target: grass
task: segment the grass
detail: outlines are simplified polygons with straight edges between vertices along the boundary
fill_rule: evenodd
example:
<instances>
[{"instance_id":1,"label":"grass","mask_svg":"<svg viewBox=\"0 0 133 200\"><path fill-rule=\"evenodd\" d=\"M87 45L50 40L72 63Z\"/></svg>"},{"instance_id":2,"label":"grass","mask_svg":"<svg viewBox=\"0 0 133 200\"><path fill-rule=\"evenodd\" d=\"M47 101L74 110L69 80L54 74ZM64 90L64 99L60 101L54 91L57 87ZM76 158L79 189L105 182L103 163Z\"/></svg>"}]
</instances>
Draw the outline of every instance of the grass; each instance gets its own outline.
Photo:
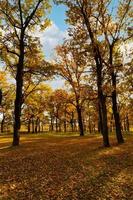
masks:
<instances>
[{"instance_id":1,"label":"grass","mask_svg":"<svg viewBox=\"0 0 133 200\"><path fill-rule=\"evenodd\" d=\"M133 143L133 135L126 136L126 143L118 146L113 135L111 139L112 148L102 148L102 139L99 135L87 136L81 138L77 136L72 136L60 135L56 136L51 134L32 135L30 134L21 136L21 145L18 147L11 147L10 145L12 140L11 136L0 136L0 200L75 200L133 200L133 149L132 151Z\"/></svg>"}]
</instances>

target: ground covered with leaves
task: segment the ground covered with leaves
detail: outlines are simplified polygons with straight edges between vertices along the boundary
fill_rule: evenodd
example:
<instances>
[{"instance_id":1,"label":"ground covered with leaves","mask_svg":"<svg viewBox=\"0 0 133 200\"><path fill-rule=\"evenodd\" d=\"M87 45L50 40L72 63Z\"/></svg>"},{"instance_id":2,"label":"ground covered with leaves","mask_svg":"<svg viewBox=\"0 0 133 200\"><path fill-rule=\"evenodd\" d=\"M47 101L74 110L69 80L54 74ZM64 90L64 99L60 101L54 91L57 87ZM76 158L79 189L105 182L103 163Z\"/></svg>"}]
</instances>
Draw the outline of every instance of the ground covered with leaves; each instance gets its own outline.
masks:
<instances>
[{"instance_id":1,"label":"ground covered with leaves","mask_svg":"<svg viewBox=\"0 0 133 200\"><path fill-rule=\"evenodd\" d=\"M20 147L8 147L11 143L11 136L0 137L0 200L133 200L133 136L128 136L126 139L126 143L118 146L115 142L114 138L111 139L112 147L108 148L102 148L102 138L99 136L72 137L57 137L41 135L30 135L26 136L22 136L21 144Z\"/></svg>"}]
</instances>

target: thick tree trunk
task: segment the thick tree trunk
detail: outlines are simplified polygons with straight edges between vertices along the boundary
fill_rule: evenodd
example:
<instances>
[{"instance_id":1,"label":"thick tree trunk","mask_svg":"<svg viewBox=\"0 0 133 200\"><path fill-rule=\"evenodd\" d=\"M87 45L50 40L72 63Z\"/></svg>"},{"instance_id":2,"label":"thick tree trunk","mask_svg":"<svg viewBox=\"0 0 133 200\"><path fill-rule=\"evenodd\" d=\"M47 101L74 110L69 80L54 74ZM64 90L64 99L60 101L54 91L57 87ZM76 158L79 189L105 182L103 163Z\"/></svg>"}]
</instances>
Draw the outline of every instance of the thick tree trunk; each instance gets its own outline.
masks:
<instances>
[{"instance_id":1,"label":"thick tree trunk","mask_svg":"<svg viewBox=\"0 0 133 200\"><path fill-rule=\"evenodd\" d=\"M41 124L40 119L38 119L38 130L39 134L41 131L41 127L40 122Z\"/></svg>"},{"instance_id":2,"label":"thick tree trunk","mask_svg":"<svg viewBox=\"0 0 133 200\"><path fill-rule=\"evenodd\" d=\"M111 114L110 125L110 131L112 134L113 130L113 114Z\"/></svg>"},{"instance_id":3,"label":"thick tree trunk","mask_svg":"<svg viewBox=\"0 0 133 200\"><path fill-rule=\"evenodd\" d=\"M110 60L109 58L110 64L109 62L111 69L111 77L113 90L112 95L112 108L115 122L116 134L117 140L119 144L123 143L124 141L121 130L121 125L119 112L117 103L117 99L116 84L117 84L116 81L116 73L114 72L113 61L113 46L110 46Z\"/></svg>"},{"instance_id":4,"label":"thick tree trunk","mask_svg":"<svg viewBox=\"0 0 133 200\"><path fill-rule=\"evenodd\" d=\"M21 119L20 121L21 115L21 109L23 101L23 92L22 94L23 86L23 76L24 60L24 33L23 29L21 33L20 48L20 52L19 61L17 66L16 79L16 97L15 101L14 118L14 124L13 141L13 146L15 146L19 145L19 132L21 125Z\"/></svg>"},{"instance_id":5,"label":"thick tree trunk","mask_svg":"<svg viewBox=\"0 0 133 200\"><path fill-rule=\"evenodd\" d=\"M80 134L80 136L84 136L84 131L82 118L82 114L80 106L77 104L76 108L77 110L78 118L78 122Z\"/></svg>"},{"instance_id":6,"label":"thick tree trunk","mask_svg":"<svg viewBox=\"0 0 133 200\"><path fill-rule=\"evenodd\" d=\"M74 113L72 111L71 116L71 121L70 119L71 129L73 133L74 131Z\"/></svg>"},{"instance_id":7,"label":"thick tree trunk","mask_svg":"<svg viewBox=\"0 0 133 200\"><path fill-rule=\"evenodd\" d=\"M109 141L108 131L107 118L107 114L106 101L106 97L103 93L102 86L102 64L99 63L99 60L97 56L95 56L96 65L97 69L97 82L98 92L98 96L99 114L100 126L101 132L103 136L103 143L104 147L108 147L110 146Z\"/></svg>"},{"instance_id":8,"label":"thick tree trunk","mask_svg":"<svg viewBox=\"0 0 133 200\"><path fill-rule=\"evenodd\" d=\"M98 131L99 133L103 133L103 129L102 116L100 103L98 103Z\"/></svg>"},{"instance_id":9,"label":"thick tree trunk","mask_svg":"<svg viewBox=\"0 0 133 200\"><path fill-rule=\"evenodd\" d=\"M37 117L35 124L35 133L38 133L38 121L39 119Z\"/></svg>"},{"instance_id":10,"label":"thick tree trunk","mask_svg":"<svg viewBox=\"0 0 133 200\"><path fill-rule=\"evenodd\" d=\"M109 62L111 69L111 77L113 90L112 93L112 107L114 118L116 130L116 134L117 140L119 144L123 143L124 141L122 134L121 127L120 117L117 103L117 99L116 84L117 86L116 78L116 74L114 70L113 63L113 46L110 46L110 58L109 60L110 64Z\"/></svg>"},{"instance_id":11,"label":"thick tree trunk","mask_svg":"<svg viewBox=\"0 0 133 200\"><path fill-rule=\"evenodd\" d=\"M128 133L130 130L130 126L129 121L128 114L126 114L126 125Z\"/></svg>"},{"instance_id":12,"label":"thick tree trunk","mask_svg":"<svg viewBox=\"0 0 133 200\"><path fill-rule=\"evenodd\" d=\"M35 133L35 125L33 117L32 120L32 133Z\"/></svg>"},{"instance_id":13,"label":"thick tree trunk","mask_svg":"<svg viewBox=\"0 0 133 200\"><path fill-rule=\"evenodd\" d=\"M103 143L105 147L109 147L110 146L109 142L108 131L107 119L107 115L106 100L106 96L105 98L102 94L101 100L100 104L101 103L102 116L102 120L103 132L102 131L103 139Z\"/></svg>"},{"instance_id":14,"label":"thick tree trunk","mask_svg":"<svg viewBox=\"0 0 133 200\"><path fill-rule=\"evenodd\" d=\"M119 144L123 143L124 141L121 130L121 126L119 113L117 104L116 91L115 89L112 93L112 105L114 118L115 122L116 132L117 140Z\"/></svg>"},{"instance_id":15,"label":"thick tree trunk","mask_svg":"<svg viewBox=\"0 0 133 200\"><path fill-rule=\"evenodd\" d=\"M75 118L73 124L74 128L74 132L78 131L77 130L77 122Z\"/></svg>"},{"instance_id":16,"label":"thick tree trunk","mask_svg":"<svg viewBox=\"0 0 133 200\"><path fill-rule=\"evenodd\" d=\"M42 134L44 130L43 123L42 121L41 128Z\"/></svg>"},{"instance_id":17,"label":"thick tree trunk","mask_svg":"<svg viewBox=\"0 0 133 200\"><path fill-rule=\"evenodd\" d=\"M21 115L22 98L22 94L23 80L23 69L22 71L23 66L21 62L21 66L20 64L17 68L16 84L16 95L15 104L14 117L15 115L14 120L15 118L14 125L13 141L13 146L15 146L19 145L19 132L21 125L20 119Z\"/></svg>"},{"instance_id":18,"label":"thick tree trunk","mask_svg":"<svg viewBox=\"0 0 133 200\"><path fill-rule=\"evenodd\" d=\"M59 122L59 132L62 132L61 121L60 119Z\"/></svg>"},{"instance_id":19,"label":"thick tree trunk","mask_svg":"<svg viewBox=\"0 0 133 200\"><path fill-rule=\"evenodd\" d=\"M54 131L54 125L53 121L54 121L52 114L50 116L50 131Z\"/></svg>"},{"instance_id":20,"label":"thick tree trunk","mask_svg":"<svg viewBox=\"0 0 133 200\"><path fill-rule=\"evenodd\" d=\"M65 106L64 117L64 132L67 132L67 126L66 113L66 108Z\"/></svg>"},{"instance_id":21,"label":"thick tree trunk","mask_svg":"<svg viewBox=\"0 0 133 200\"><path fill-rule=\"evenodd\" d=\"M3 118L1 122L1 133L5 132L4 131L4 125L5 119L5 115L3 113Z\"/></svg>"},{"instance_id":22,"label":"thick tree trunk","mask_svg":"<svg viewBox=\"0 0 133 200\"><path fill-rule=\"evenodd\" d=\"M90 114L89 116L89 131L90 135L92 132L91 119Z\"/></svg>"},{"instance_id":23,"label":"thick tree trunk","mask_svg":"<svg viewBox=\"0 0 133 200\"><path fill-rule=\"evenodd\" d=\"M0 88L0 106L2 103L2 90Z\"/></svg>"},{"instance_id":24,"label":"thick tree trunk","mask_svg":"<svg viewBox=\"0 0 133 200\"><path fill-rule=\"evenodd\" d=\"M30 133L31 129L30 130L31 124L31 119L29 119L28 122L28 133Z\"/></svg>"},{"instance_id":25,"label":"thick tree trunk","mask_svg":"<svg viewBox=\"0 0 133 200\"><path fill-rule=\"evenodd\" d=\"M64 132L67 132L67 128L66 119L64 121Z\"/></svg>"},{"instance_id":26,"label":"thick tree trunk","mask_svg":"<svg viewBox=\"0 0 133 200\"><path fill-rule=\"evenodd\" d=\"M56 132L58 132L58 121L57 116L55 121L56 125L55 123L56 128Z\"/></svg>"},{"instance_id":27,"label":"thick tree trunk","mask_svg":"<svg viewBox=\"0 0 133 200\"><path fill-rule=\"evenodd\" d=\"M99 117L101 126L103 130L102 129L103 141L103 145L106 147L110 146L109 143L108 131L107 120L107 115L106 102L106 98L104 96L102 87L103 77L102 72L103 66L102 62L101 53L99 47L95 41L95 38L93 32L91 28L91 24L87 15L86 10L85 12L84 8L81 8L81 10L84 20L84 22L88 31L90 37L93 50L94 57L96 65L97 79L98 94L99 108Z\"/></svg>"}]
</instances>

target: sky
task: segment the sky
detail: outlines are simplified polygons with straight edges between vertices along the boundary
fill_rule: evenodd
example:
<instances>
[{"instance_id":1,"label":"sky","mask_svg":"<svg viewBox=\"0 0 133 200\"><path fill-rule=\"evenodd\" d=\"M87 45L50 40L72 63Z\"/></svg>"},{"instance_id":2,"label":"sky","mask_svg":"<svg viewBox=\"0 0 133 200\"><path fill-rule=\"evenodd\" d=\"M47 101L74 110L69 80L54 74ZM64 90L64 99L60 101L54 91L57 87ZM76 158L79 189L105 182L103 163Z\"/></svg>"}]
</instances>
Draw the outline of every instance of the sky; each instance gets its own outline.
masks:
<instances>
[{"instance_id":1,"label":"sky","mask_svg":"<svg viewBox=\"0 0 133 200\"><path fill-rule=\"evenodd\" d=\"M58 26L60 30L65 31L68 27L66 23L65 24L66 14L65 16L66 7L63 5L58 5L58 6L54 4L52 6L52 11L50 15L50 18L53 22L54 20L54 23Z\"/></svg>"},{"instance_id":2,"label":"sky","mask_svg":"<svg viewBox=\"0 0 133 200\"><path fill-rule=\"evenodd\" d=\"M61 5L58 6L53 4L52 7L52 9L49 18L51 19L52 23L53 24L42 33L38 33L40 37L41 43L42 43L44 52L46 59L50 60L54 58L54 50L57 45L62 43L65 38L67 38L67 30L68 26L65 22L66 17L65 14L66 9L65 6ZM64 86L64 80L63 80L59 78L53 81L48 81L47 83L54 89L63 88Z\"/></svg>"},{"instance_id":3,"label":"sky","mask_svg":"<svg viewBox=\"0 0 133 200\"><path fill-rule=\"evenodd\" d=\"M65 14L66 9L65 6L61 5L58 6L53 4L52 7L52 9L49 17L52 23L52 25L43 32L41 33L37 33L39 34L42 45L43 45L44 53L47 59L52 59L52 58L54 55L54 50L57 45L62 43L63 41L67 36L67 29L68 27L66 23L65 22L66 17Z\"/></svg>"}]
</instances>

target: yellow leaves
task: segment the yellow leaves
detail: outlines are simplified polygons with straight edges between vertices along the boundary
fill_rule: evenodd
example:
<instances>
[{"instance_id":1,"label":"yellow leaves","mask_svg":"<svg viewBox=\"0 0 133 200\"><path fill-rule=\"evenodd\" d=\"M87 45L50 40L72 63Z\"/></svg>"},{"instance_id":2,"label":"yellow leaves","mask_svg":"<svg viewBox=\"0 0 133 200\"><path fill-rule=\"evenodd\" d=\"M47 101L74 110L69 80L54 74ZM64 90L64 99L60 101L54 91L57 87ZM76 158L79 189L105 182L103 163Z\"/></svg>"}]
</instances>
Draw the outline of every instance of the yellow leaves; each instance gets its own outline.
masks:
<instances>
[{"instance_id":1,"label":"yellow leaves","mask_svg":"<svg viewBox=\"0 0 133 200\"><path fill-rule=\"evenodd\" d=\"M25 0L25 4L28 6L31 6L32 5L34 1L32 0Z\"/></svg>"},{"instance_id":2,"label":"yellow leaves","mask_svg":"<svg viewBox=\"0 0 133 200\"><path fill-rule=\"evenodd\" d=\"M44 10L42 9L38 9L36 12L36 14L39 18L43 16L44 14Z\"/></svg>"},{"instance_id":3,"label":"yellow leaves","mask_svg":"<svg viewBox=\"0 0 133 200\"><path fill-rule=\"evenodd\" d=\"M42 31L46 29L48 27L52 25L51 21L49 19L45 19L43 23L41 24L40 29Z\"/></svg>"}]
</instances>

